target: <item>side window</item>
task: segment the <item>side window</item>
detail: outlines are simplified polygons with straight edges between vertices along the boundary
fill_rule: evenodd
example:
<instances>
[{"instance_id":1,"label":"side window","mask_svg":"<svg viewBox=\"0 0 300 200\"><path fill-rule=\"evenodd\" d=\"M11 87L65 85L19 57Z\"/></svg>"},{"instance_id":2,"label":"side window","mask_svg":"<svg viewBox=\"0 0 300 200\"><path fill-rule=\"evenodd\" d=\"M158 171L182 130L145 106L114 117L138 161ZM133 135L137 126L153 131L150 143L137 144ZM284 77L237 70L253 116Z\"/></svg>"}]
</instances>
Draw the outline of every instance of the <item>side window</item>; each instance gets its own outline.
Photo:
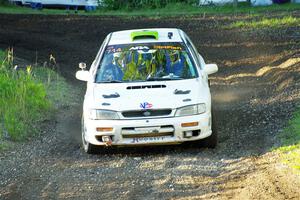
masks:
<instances>
[{"instance_id":1,"label":"side window","mask_svg":"<svg viewBox=\"0 0 300 200\"><path fill-rule=\"evenodd\" d=\"M190 39L186 34L185 36L186 42L188 47L193 55L193 56L196 60L197 65L202 69L203 67L203 63L198 59L201 59L197 50L194 45L191 41Z\"/></svg>"}]
</instances>

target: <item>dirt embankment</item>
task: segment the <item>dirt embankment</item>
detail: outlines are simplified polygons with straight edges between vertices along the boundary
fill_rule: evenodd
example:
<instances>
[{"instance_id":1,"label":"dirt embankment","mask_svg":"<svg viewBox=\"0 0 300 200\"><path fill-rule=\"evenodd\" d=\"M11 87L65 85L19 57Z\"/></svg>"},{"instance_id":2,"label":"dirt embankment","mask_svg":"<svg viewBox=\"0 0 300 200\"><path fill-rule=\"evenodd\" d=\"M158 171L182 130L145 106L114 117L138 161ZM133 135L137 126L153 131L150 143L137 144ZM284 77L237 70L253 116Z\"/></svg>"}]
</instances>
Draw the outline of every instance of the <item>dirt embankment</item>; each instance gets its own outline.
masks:
<instances>
[{"instance_id":1,"label":"dirt embankment","mask_svg":"<svg viewBox=\"0 0 300 200\"><path fill-rule=\"evenodd\" d=\"M60 112L47 131L38 138L24 144L12 151L1 154L0 199L65 199L69 198L82 199L159 199L205 199L209 198L220 199L300 199L299 178L291 174L286 167L278 162L275 154L268 153L273 146L278 144L276 136L286 123L299 100L299 73L300 66L299 27L284 28L277 30L248 31L222 29L223 26L238 18L231 17L209 18L196 17L188 19L123 19L96 17L62 16L42 16L0 15L0 47L14 46L17 55L33 61L37 59L43 61L47 59L50 53L55 56L61 71L74 87L73 91L74 101ZM87 155L81 151L79 141L75 138L80 138L80 111L84 85L74 81L74 74L80 61L91 63L105 35L111 31L146 27L178 27L187 32L208 62L216 62L220 67L219 73L212 77L212 87L214 103L218 114L218 129L220 140L217 149L206 149L193 145L186 145L166 147L148 147L118 150L93 156Z\"/></svg>"}]
</instances>

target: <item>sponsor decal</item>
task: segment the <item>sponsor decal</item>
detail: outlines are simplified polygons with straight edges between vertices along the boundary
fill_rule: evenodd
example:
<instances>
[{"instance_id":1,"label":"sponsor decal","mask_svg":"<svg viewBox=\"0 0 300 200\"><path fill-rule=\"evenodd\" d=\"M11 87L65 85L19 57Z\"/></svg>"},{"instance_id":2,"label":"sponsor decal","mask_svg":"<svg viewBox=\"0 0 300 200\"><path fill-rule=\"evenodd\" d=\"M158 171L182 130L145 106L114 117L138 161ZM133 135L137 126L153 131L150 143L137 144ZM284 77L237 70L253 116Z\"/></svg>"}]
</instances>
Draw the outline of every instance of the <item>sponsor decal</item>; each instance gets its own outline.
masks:
<instances>
[{"instance_id":1,"label":"sponsor decal","mask_svg":"<svg viewBox=\"0 0 300 200\"><path fill-rule=\"evenodd\" d=\"M132 47L129 49L130 51L137 50L149 50L149 47L145 46L135 46L137 47Z\"/></svg>"},{"instance_id":2,"label":"sponsor decal","mask_svg":"<svg viewBox=\"0 0 300 200\"><path fill-rule=\"evenodd\" d=\"M152 104L147 102L144 102L140 104L140 108L142 108L144 110L152 108L154 106Z\"/></svg>"},{"instance_id":3,"label":"sponsor decal","mask_svg":"<svg viewBox=\"0 0 300 200\"><path fill-rule=\"evenodd\" d=\"M123 50L121 48L117 48L117 49L111 46L109 47L108 47L106 51L109 53L113 53L120 52Z\"/></svg>"},{"instance_id":4,"label":"sponsor decal","mask_svg":"<svg viewBox=\"0 0 300 200\"><path fill-rule=\"evenodd\" d=\"M153 47L155 48L153 49L163 49L178 50L182 50L182 48L178 46L168 46L170 45L164 46L158 45Z\"/></svg>"}]
</instances>

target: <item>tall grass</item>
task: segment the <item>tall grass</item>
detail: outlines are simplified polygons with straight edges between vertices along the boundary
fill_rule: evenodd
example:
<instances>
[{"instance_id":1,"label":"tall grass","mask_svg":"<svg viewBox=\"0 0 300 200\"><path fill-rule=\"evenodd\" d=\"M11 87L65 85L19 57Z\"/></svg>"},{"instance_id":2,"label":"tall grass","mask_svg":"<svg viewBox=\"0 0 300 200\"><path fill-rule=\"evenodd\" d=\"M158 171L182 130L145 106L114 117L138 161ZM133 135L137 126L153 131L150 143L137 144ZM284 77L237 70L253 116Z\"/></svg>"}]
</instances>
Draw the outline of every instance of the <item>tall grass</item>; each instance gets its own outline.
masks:
<instances>
[{"instance_id":1,"label":"tall grass","mask_svg":"<svg viewBox=\"0 0 300 200\"><path fill-rule=\"evenodd\" d=\"M179 2L175 3L169 3L164 6L160 7L150 7L152 6L136 7L125 6L115 9L108 7L100 8L94 12L87 14L90 15L106 15L121 16L130 17L134 16L159 17L165 17L182 15L186 16L191 16L207 14L221 15L226 14L233 14L242 13L252 15L258 15L265 16L266 13L270 12L279 11L286 14L290 14L291 11L300 9L300 4L290 3L285 4L281 5L276 4L269 6L260 6L254 7L246 3L239 3L237 7L235 7L231 4L227 4L220 6L213 5L203 6L198 6L194 3L187 3Z\"/></svg>"},{"instance_id":2,"label":"tall grass","mask_svg":"<svg viewBox=\"0 0 300 200\"><path fill-rule=\"evenodd\" d=\"M288 127L287 127L280 136L280 138L283 146L276 150L281 153L283 161L288 165L297 170L297 171L300 175L300 106L297 111L294 114L294 116L289 123Z\"/></svg>"},{"instance_id":3,"label":"tall grass","mask_svg":"<svg viewBox=\"0 0 300 200\"><path fill-rule=\"evenodd\" d=\"M41 118L41 113L48 112L51 106L50 101L46 97L46 90L44 85L36 80L32 74L32 68L29 66L24 70L17 71L13 69L11 56L7 56L7 52L0 51L0 122L0 138L6 138L14 141L18 141L22 140L36 132L34 128Z\"/></svg>"},{"instance_id":4,"label":"tall grass","mask_svg":"<svg viewBox=\"0 0 300 200\"><path fill-rule=\"evenodd\" d=\"M233 23L228 27L231 28L273 28L277 28L289 26L300 26L300 18L290 16L286 16L282 18L265 18L253 21L238 21Z\"/></svg>"},{"instance_id":5,"label":"tall grass","mask_svg":"<svg viewBox=\"0 0 300 200\"><path fill-rule=\"evenodd\" d=\"M189 5L193 5L198 3L198 0L103 0L102 2L104 7L115 10L122 9L134 9L149 8L154 9L159 8L163 8L167 5L171 4L180 3Z\"/></svg>"}]
</instances>

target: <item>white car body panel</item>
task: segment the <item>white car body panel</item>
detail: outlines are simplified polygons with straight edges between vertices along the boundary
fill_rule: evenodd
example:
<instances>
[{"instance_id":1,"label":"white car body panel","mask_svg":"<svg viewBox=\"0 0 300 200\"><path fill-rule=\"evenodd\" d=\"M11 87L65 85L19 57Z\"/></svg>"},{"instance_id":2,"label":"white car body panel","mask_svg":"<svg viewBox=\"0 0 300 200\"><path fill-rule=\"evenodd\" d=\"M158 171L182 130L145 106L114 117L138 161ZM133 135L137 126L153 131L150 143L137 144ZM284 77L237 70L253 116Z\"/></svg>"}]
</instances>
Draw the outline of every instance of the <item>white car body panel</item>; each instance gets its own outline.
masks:
<instances>
[{"instance_id":1,"label":"white car body panel","mask_svg":"<svg viewBox=\"0 0 300 200\"><path fill-rule=\"evenodd\" d=\"M87 107L92 107L89 105L94 105L93 107L96 109L103 109L119 111L132 110L141 110L140 103L147 102L153 104L152 110L153 109L173 108L172 109L202 102L204 103L208 103L209 95L208 87L202 86L203 83L198 79L190 79L192 80L169 81L159 81L159 83L155 82L139 83L103 84L93 84L90 91L88 91L87 97L89 97L85 101ZM136 89L127 89L127 87L134 86L151 86L154 85L163 85L167 88L158 88ZM174 92L176 90L190 90L190 93L186 95L175 95ZM104 98L103 95L110 95L116 93L121 96L118 98ZM183 102L184 99L189 99L192 101ZM109 103L110 106L101 105L104 103Z\"/></svg>"},{"instance_id":2,"label":"white car body panel","mask_svg":"<svg viewBox=\"0 0 300 200\"><path fill-rule=\"evenodd\" d=\"M138 30L132 30L110 33L103 43L89 71L91 75L87 81L87 88L83 105L84 128L86 132L84 138L89 143L95 145L106 145L106 142L101 141L101 136L110 136L112 139L112 145L130 145L163 144L179 143L202 139L208 137L212 134L211 125L211 96L208 81L208 76L203 68L205 62L199 53L197 56L192 55L193 59L198 59L195 63L199 77L191 79L164 81L132 82L118 83L95 83L95 75L99 64L106 46L120 44L163 42L186 42L185 33L178 29L142 29ZM128 118L123 116L121 112L130 111L138 111L142 110L141 105L145 102L152 104L150 110L172 109L171 113L165 116L139 117ZM110 110L116 111L120 119L116 120L94 120L89 118L89 111L92 109ZM175 117L176 109L190 105L201 104L206 104L206 110L204 113L195 115ZM150 30L157 31L159 35L159 40L151 39L144 39L133 41L130 36L131 31ZM111 127L114 129L108 132L99 132L95 130L100 127ZM198 121L198 125L190 127L182 127L182 123L190 123ZM185 138L184 133L191 131L199 132L194 136ZM190 91L185 94L175 94L175 90ZM154 85L163 85L163 88L147 88ZM127 89L133 86L140 87L144 86L144 89ZM168 32L174 33L171 39L167 37ZM108 98L106 97L117 93L118 97ZM145 137L139 137L139 134L148 135ZM160 136L155 137L156 133Z\"/></svg>"},{"instance_id":3,"label":"white car body panel","mask_svg":"<svg viewBox=\"0 0 300 200\"><path fill-rule=\"evenodd\" d=\"M128 30L115 32L111 34L111 38L109 44L110 45L123 44L127 44L131 43L132 44L137 43L135 44L142 43L146 43L165 42L182 42L182 40L180 36L180 30L178 29L170 29L172 28L165 29L167 28L153 29L150 28L148 29ZM130 34L133 31L143 31L141 30L154 31L158 31L158 34L159 40L151 39L144 40L140 40L132 41ZM172 39L169 39L168 36L168 32L172 32L174 34L173 35Z\"/></svg>"},{"instance_id":4,"label":"white car body panel","mask_svg":"<svg viewBox=\"0 0 300 200\"><path fill-rule=\"evenodd\" d=\"M152 119L126 120L87 120L87 132L85 140L95 145L104 145L106 144L97 140L97 136L105 136L109 135L114 137L112 145L144 145L176 143L181 143L187 141L193 141L205 138L211 135L210 120L211 113L203 113L205 114L183 117L157 118ZM137 139L137 137L123 138L124 134L122 131L122 128L135 127L135 131L139 128L150 128L157 129L157 127L166 126L168 125L173 126L174 128L174 136L162 136L154 137L147 139ZM198 137L184 138L183 135L183 131L192 131L195 130L202 130ZM187 127L185 128L181 127L181 123L190 122L193 121L200 121L199 125L194 127ZM113 132L97 132L95 127L102 127L100 126L110 127L114 127Z\"/></svg>"}]
</instances>

